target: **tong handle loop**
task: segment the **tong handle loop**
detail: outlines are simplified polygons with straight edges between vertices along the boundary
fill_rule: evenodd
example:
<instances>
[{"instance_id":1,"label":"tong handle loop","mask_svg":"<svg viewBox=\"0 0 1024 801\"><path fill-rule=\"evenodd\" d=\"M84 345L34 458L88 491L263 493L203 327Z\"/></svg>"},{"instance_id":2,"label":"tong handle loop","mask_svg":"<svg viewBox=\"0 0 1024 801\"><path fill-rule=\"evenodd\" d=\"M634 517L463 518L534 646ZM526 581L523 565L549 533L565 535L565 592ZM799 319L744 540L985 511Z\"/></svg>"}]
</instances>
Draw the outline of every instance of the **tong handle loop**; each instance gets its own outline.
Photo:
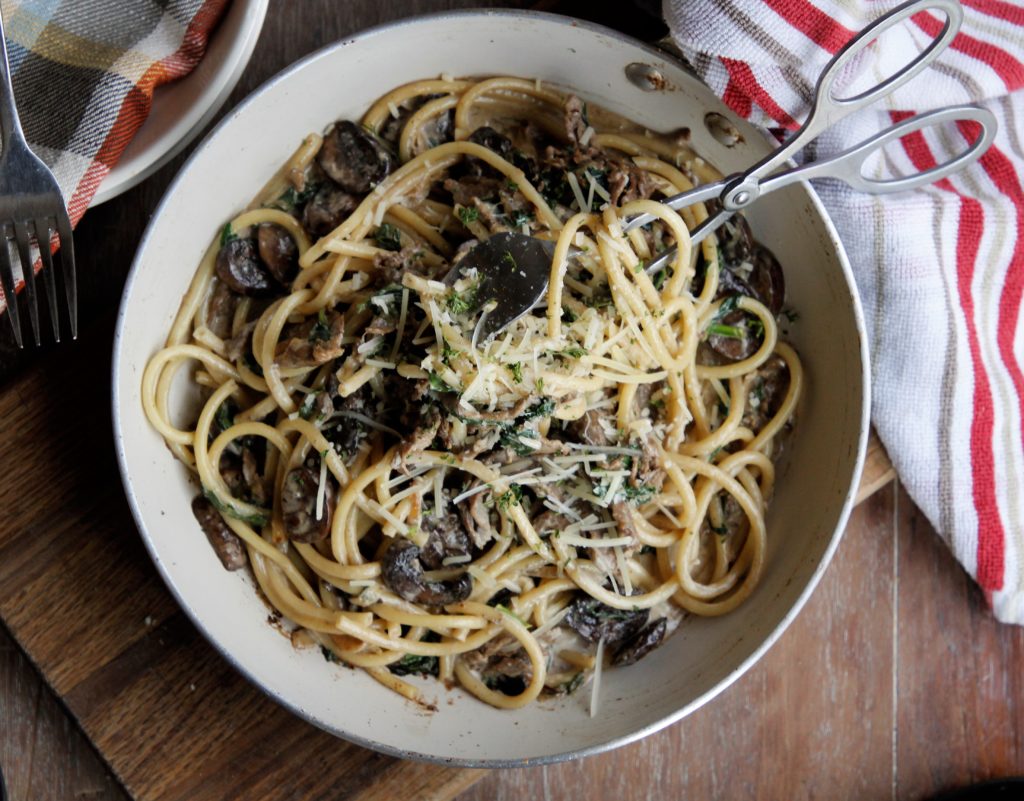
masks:
<instances>
[{"instance_id":1,"label":"tong handle loop","mask_svg":"<svg viewBox=\"0 0 1024 801\"><path fill-rule=\"evenodd\" d=\"M962 25L963 11L958 0L911 0L884 15L863 29L840 49L826 67L817 82L813 105L804 124L782 147L755 165L745 173L748 184L753 184L779 167L823 131L851 113L868 106L911 80L935 60L954 38ZM852 97L838 97L834 90L844 68L859 54L874 43L881 34L918 13L937 9L947 17L944 26L930 44L903 67L874 87Z\"/></svg>"},{"instance_id":2,"label":"tong handle loop","mask_svg":"<svg viewBox=\"0 0 1024 801\"><path fill-rule=\"evenodd\" d=\"M986 109L971 104L941 109L917 115L881 132L859 144L833 157L780 173L765 180L761 186L762 193L778 188L795 180L827 177L838 178L857 190L873 194L884 194L915 189L932 183L962 169L980 157L994 140L998 127L996 116ZM891 142L924 129L946 123L967 121L978 123L980 130L974 141L964 150L942 163L913 174L885 179L877 179L866 176L863 170L866 160Z\"/></svg>"}]
</instances>

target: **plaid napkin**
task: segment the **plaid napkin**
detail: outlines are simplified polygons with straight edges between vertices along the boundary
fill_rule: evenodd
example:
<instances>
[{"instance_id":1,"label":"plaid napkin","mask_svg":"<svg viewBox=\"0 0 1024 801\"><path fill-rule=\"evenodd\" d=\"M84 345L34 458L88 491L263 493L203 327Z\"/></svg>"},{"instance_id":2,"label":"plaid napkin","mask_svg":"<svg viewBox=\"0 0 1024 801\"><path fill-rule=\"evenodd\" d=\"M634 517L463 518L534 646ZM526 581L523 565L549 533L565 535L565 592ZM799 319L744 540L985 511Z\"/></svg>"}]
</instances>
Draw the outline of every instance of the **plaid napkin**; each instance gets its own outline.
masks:
<instances>
[{"instance_id":1,"label":"plaid napkin","mask_svg":"<svg viewBox=\"0 0 1024 801\"><path fill-rule=\"evenodd\" d=\"M54 172L67 204L72 225L77 224L102 181L148 116L155 87L190 73L203 56L209 35L231 0L4 0L3 8L14 91L25 134L31 148Z\"/></svg>"},{"instance_id":2,"label":"plaid napkin","mask_svg":"<svg viewBox=\"0 0 1024 801\"><path fill-rule=\"evenodd\" d=\"M1004 0L964 0L967 14L961 31L936 64L873 108L862 110L819 138L805 158L826 158L915 113L951 104L979 102L997 114L1001 127L993 148L972 168L924 190L880 197L859 194L835 181L815 182L849 254L867 316L873 372L873 421L908 491L983 590L999 620L1024 624L1024 321L1021 304L1024 291L1024 91L1024 7ZM664 0L664 11L675 39L702 77L735 113L765 126L792 130L807 113L816 78L829 58L859 29L898 4L893 0L771 0L759 4L733 0ZM867 52L860 66L866 81L876 81L904 63L942 27L942 15L919 13ZM914 134L890 146L877 167L881 175L919 171L974 140L970 125L954 132Z\"/></svg>"}]
</instances>

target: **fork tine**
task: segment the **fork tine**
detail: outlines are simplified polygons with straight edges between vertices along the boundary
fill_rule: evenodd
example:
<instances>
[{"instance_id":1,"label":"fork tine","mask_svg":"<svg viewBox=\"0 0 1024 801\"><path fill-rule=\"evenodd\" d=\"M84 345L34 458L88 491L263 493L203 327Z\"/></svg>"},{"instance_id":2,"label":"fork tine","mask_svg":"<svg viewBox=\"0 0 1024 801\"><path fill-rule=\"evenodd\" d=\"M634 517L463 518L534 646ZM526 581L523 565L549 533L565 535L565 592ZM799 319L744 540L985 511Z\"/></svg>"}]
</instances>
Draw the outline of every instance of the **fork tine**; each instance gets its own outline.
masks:
<instances>
[{"instance_id":1,"label":"fork tine","mask_svg":"<svg viewBox=\"0 0 1024 801\"><path fill-rule=\"evenodd\" d=\"M39 327L38 312L34 268L27 225L23 222L15 221L14 225L15 237L22 267L22 271L31 325L36 345L40 346L41 342Z\"/></svg>"},{"instance_id":2,"label":"fork tine","mask_svg":"<svg viewBox=\"0 0 1024 801\"><path fill-rule=\"evenodd\" d=\"M77 288L74 249L74 242L69 218L65 210L61 207L55 215L60 244L60 254L63 280L67 299L71 333L72 339L77 339L78 328L77 307Z\"/></svg>"},{"instance_id":3,"label":"fork tine","mask_svg":"<svg viewBox=\"0 0 1024 801\"><path fill-rule=\"evenodd\" d=\"M43 264L43 277L55 342L60 342L59 308L57 303L56 288L56 282L51 247L53 229L48 220L37 219L34 224L34 228L39 245L41 257Z\"/></svg>"},{"instance_id":4,"label":"fork tine","mask_svg":"<svg viewBox=\"0 0 1024 801\"><path fill-rule=\"evenodd\" d=\"M0 282L2 286L6 303L8 316L11 323L13 333L18 348L23 348L23 344L18 309L18 303L14 285L14 278L10 254L10 244L5 227L0 232Z\"/></svg>"}]
</instances>

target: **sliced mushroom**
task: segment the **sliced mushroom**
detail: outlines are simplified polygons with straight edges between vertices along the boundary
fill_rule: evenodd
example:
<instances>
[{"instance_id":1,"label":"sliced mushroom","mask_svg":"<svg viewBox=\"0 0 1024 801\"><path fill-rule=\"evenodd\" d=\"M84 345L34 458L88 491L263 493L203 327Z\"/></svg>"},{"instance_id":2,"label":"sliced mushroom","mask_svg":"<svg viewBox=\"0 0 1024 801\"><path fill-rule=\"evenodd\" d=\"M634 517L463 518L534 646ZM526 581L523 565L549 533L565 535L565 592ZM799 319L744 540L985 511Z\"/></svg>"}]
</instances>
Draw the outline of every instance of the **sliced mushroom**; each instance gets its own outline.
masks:
<instances>
[{"instance_id":1,"label":"sliced mushroom","mask_svg":"<svg viewBox=\"0 0 1024 801\"><path fill-rule=\"evenodd\" d=\"M208 303L206 313L206 325L213 333L223 340L231 336L231 326L238 300L238 296L228 285L221 281L217 281Z\"/></svg>"},{"instance_id":2,"label":"sliced mushroom","mask_svg":"<svg viewBox=\"0 0 1024 801\"><path fill-rule=\"evenodd\" d=\"M441 516L424 516L421 523L423 530L429 532L429 536L420 554L420 561L427 569L440 569L446 566L442 563L449 557L463 557L469 555L471 546L470 539L456 512L449 512Z\"/></svg>"},{"instance_id":3,"label":"sliced mushroom","mask_svg":"<svg viewBox=\"0 0 1024 801\"><path fill-rule=\"evenodd\" d=\"M490 515L484 504L484 493L477 493L458 505L459 512L464 528L468 532L473 543L476 547L482 549L493 539L496 533L490 519Z\"/></svg>"},{"instance_id":4,"label":"sliced mushroom","mask_svg":"<svg viewBox=\"0 0 1024 801\"><path fill-rule=\"evenodd\" d=\"M192 511L225 569L231 571L237 570L245 566L247 559L244 546L240 538L228 527L223 518L212 502L202 495L198 495L192 502Z\"/></svg>"},{"instance_id":5,"label":"sliced mushroom","mask_svg":"<svg viewBox=\"0 0 1024 801\"><path fill-rule=\"evenodd\" d=\"M498 154L507 160L510 160L512 155L512 144L510 139L489 126L482 126L471 133L467 140L473 143L480 145Z\"/></svg>"},{"instance_id":6,"label":"sliced mushroom","mask_svg":"<svg viewBox=\"0 0 1024 801\"><path fill-rule=\"evenodd\" d=\"M310 543L326 539L330 533L336 493L330 475L326 480L324 504L319 518L316 513L317 499L320 486L319 477L311 468L303 466L291 470L284 479L281 495L282 522L289 537L297 542Z\"/></svg>"},{"instance_id":7,"label":"sliced mushroom","mask_svg":"<svg viewBox=\"0 0 1024 801\"><path fill-rule=\"evenodd\" d=\"M427 581L423 574L423 565L420 560L421 549L409 540L396 538L385 553L381 561L382 578L386 586L407 601L433 606L442 606L467 600L472 591L472 579L468 574L464 574L455 579L447 581Z\"/></svg>"},{"instance_id":8,"label":"sliced mushroom","mask_svg":"<svg viewBox=\"0 0 1024 801\"><path fill-rule=\"evenodd\" d=\"M216 271L218 278L236 293L251 296L265 296L273 293L276 287L274 280L260 259L256 244L251 238L236 238L229 241L221 248L217 258Z\"/></svg>"},{"instance_id":9,"label":"sliced mushroom","mask_svg":"<svg viewBox=\"0 0 1024 801\"><path fill-rule=\"evenodd\" d=\"M323 143L317 157L317 162L327 175L345 191L358 194L365 194L386 177L391 170L392 160L391 155L373 135L352 121L338 121L324 137Z\"/></svg>"},{"instance_id":10,"label":"sliced mushroom","mask_svg":"<svg viewBox=\"0 0 1024 801\"><path fill-rule=\"evenodd\" d=\"M566 623L586 640L593 642L604 640L607 645L625 641L642 629L648 619L648 609L624 610L613 608L585 594L574 601L569 613L565 617Z\"/></svg>"},{"instance_id":11,"label":"sliced mushroom","mask_svg":"<svg viewBox=\"0 0 1024 801\"><path fill-rule=\"evenodd\" d=\"M303 209L302 222L303 228L313 237L320 238L328 234L340 225L359 205L359 198L332 185L326 185L317 191Z\"/></svg>"},{"instance_id":12,"label":"sliced mushroom","mask_svg":"<svg viewBox=\"0 0 1024 801\"><path fill-rule=\"evenodd\" d=\"M508 635L502 634L492 639L476 650L463 654L460 658L469 669L477 673L488 688L512 696L520 695L533 679L533 666L529 656L518 641ZM495 603L506 603L508 599L503 599Z\"/></svg>"},{"instance_id":13,"label":"sliced mushroom","mask_svg":"<svg viewBox=\"0 0 1024 801\"><path fill-rule=\"evenodd\" d=\"M638 661L660 645L664 639L667 629L667 619L663 617L648 624L635 635L617 649L611 661L613 666L624 666L633 664Z\"/></svg>"},{"instance_id":14,"label":"sliced mushroom","mask_svg":"<svg viewBox=\"0 0 1024 801\"><path fill-rule=\"evenodd\" d=\"M601 424L602 415L599 410L590 410L569 425L569 433L580 442L594 446L607 446L609 441Z\"/></svg>"},{"instance_id":15,"label":"sliced mushroom","mask_svg":"<svg viewBox=\"0 0 1024 801\"><path fill-rule=\"evenodd\" d=\"M259 256L271 273L281 284L288 285L295 277L298 271L298 249L294 239L284 227L271 223L267 223L259 225L257 237Z\"/></svg>"},{"instance_id":16,"label":"sliced mushroom","mask_svg":"<svg viewBox=\"0 0 1024 801\"><path fill-rule=\"evenodd\" d=\"M735 362L748 358L754 354L760 346L761 338L755 335L749 325L752 319L747 313L741 310L735 310L722 317L714 326L715 330L709 332L707 340L708 345L717 353L728 361Z\"/></svg>"},{"instance_id":17,"label":"sliced mushroom","mask_svg":"<svg viewBox=\"0 0 1024 801\"><path fill-rule=\"evenodd\" d=\"M354 458L361 444L368 434L368 427L357 418L344 414L335 418L335 422L331 427L324 430L324 434L334 445L337 452L348 460ZM332 410L363 415L371 418L375 417L371 408L372 393L368 384L364 385L354 392L343 398L337 396L338 382L333 373L329 376L324 396L332 398L333 404Z\"/></svg>"},{"instance_id":18,"label":"sliced mushroom","mask_svg":"<svg viewBox=\"0 0 1024 801\"><path fill-rule=\"evenodd\" d=\"M757 244L754 249L753 256L753 269L748 279L749 284L754 292L754 296L767 306L774 316L781 312L785 299L785 284L784 275L780 264L771 251L764 246Z\"/></svg>"}]
</instances>

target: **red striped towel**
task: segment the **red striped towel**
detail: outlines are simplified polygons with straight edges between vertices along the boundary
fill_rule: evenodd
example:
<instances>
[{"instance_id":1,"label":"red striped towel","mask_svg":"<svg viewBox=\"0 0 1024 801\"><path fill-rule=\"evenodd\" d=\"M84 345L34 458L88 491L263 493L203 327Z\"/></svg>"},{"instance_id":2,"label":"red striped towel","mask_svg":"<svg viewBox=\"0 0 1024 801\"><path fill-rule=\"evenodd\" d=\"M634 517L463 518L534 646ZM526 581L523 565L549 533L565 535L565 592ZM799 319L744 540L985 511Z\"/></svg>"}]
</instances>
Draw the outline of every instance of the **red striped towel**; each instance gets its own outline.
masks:
<instances>
[{"instance_id":1,"label":"red striped towel","mask_svg":"<svg viewBox=\"0 0 1024 801\"><path fill-rule=\"evenodd\" d=\"M916 112L964 102L980 102L997 115L1001 128L992 149L968 170L923 190L880 198L861 194L833 181L816 184L850 256L867 317L873 371L873 421L908 491L986 594L999 620L1024 624L1024 322L1021 304L1024 282L1024 7L1000 0L963 0L966 13L962 30L935 65L871 109L860 111L820 138L806 158L825 158ZM768 127L795 128L807 113L816 78L830 57L861 28L899 3L889 0L767 0L761 4L736 0L665 0L664 10L675 39L702 77L736 114ZM861 60L861 73L870 82L907 62L942 27L943 15L922 12L887 35ZM890 147L879 171L910 173L942 160L947 148L962 150L974 133L962 126L958 132L915 134Z\"/></svg>"},{"instance_id":2,"label":"red striped towel","mask_svg":"<svg viewBox=\"0 0 1024 801\"><path fill-rule=\"evenodd\" d=\"M3 9L15 97L28 144L55 174L67 204L72 225L77 225L103 180L148 116L155 87L188 74L201 61L209 35L231 0L25 0L4 0ZM0 312L5 306L0 292Z\"/></svg>"}]
</instances>

